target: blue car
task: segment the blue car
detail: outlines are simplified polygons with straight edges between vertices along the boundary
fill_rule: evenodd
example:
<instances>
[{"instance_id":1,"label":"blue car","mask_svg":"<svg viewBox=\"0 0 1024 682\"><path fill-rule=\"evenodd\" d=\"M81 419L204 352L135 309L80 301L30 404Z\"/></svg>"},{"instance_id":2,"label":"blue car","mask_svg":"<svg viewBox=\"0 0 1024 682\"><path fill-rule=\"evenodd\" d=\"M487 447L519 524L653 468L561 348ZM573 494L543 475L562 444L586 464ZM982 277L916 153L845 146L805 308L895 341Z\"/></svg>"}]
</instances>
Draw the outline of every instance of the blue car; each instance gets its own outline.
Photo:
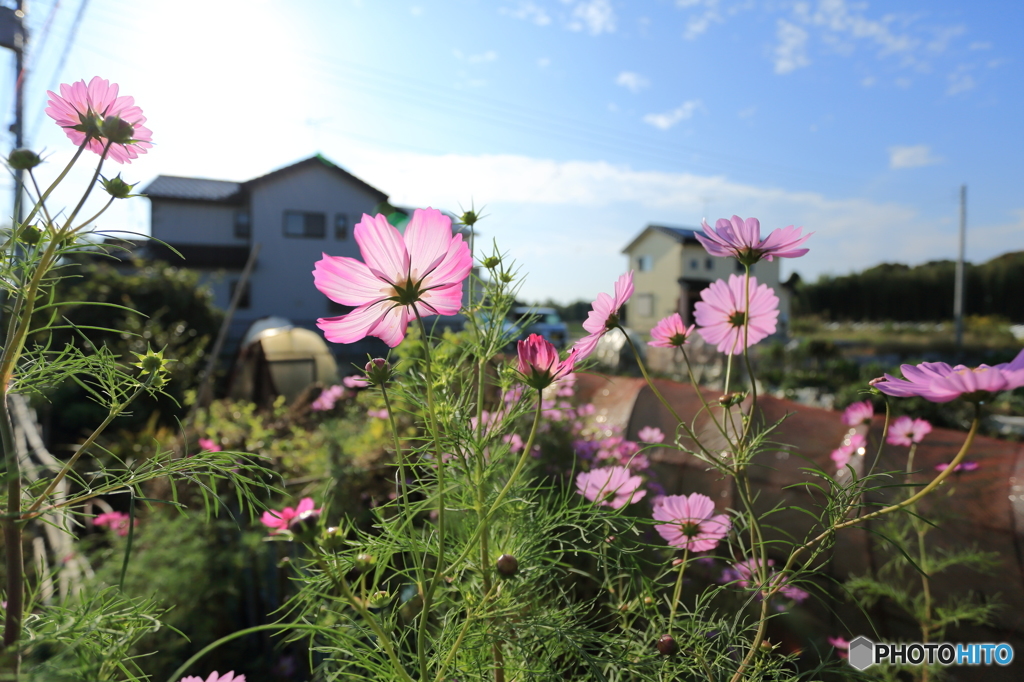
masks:
<instances>
[{"instance_id":1,"label":"blue car","mask_svg":"<svg viewBox=\"0 0 1024 682\"><path fill-rule=\"evenodd\" d=\"M568 327L561 319L559 314L555 309L546 307L531 307L526 306L513 308L509 315L512 320L521 330L520 338L525 339L531 334L538 334L554 345L557 349L563 349L568 341Z\"/></svg>"}]
</instances>

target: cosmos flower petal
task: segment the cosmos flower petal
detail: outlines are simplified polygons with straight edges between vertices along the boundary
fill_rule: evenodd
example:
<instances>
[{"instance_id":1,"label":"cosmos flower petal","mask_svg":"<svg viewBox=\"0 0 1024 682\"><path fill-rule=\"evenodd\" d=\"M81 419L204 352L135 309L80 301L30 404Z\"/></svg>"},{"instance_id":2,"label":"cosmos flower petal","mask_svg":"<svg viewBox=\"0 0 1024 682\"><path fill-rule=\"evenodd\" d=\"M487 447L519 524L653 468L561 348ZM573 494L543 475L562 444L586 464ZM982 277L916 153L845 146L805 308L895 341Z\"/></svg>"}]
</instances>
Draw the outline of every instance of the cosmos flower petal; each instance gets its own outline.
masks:
<instances>
[{"instance_id":1,"label":"cosmos flower petal","mask_svg":"<svg viewBox=\"0 0 1024 682\"><path fill-rule=\"evenodd\" d=\"M399 283L408 277L410 258L405 243L397 229L390 224L382 213L372 217L364 214L361 220L354 228L354 235L364 261L374 274L382 279L392 283Z\"/></svg>"},{"instance_id":2,"label":"cosmos flower petal","mask_svg":"<svg viewBox=\"0 0 1024 682\"><path fill-rule=\"evenodd\" d=\"M410 255L410 274L415 279L419 279L434 269L448 253L452 240L451 219L440 211L432 208L414 210L413 215L406 227L404 237L406 247Z\"/></svg>"},{"instance_id":3,"label":"cosmos flower petal","mask_svg":"<svg viewBox=\"0 0 1024 682\"><path fill-rule=\"evenodd\" d=\"M381 300L391 295L386 283L374 276L366 264L353 258L329 256L325 252L322 259L316 263L313 273L315 286L333 301L340 304L354 306L365 305L367 301Z\"/></svg>"}]
</instances>

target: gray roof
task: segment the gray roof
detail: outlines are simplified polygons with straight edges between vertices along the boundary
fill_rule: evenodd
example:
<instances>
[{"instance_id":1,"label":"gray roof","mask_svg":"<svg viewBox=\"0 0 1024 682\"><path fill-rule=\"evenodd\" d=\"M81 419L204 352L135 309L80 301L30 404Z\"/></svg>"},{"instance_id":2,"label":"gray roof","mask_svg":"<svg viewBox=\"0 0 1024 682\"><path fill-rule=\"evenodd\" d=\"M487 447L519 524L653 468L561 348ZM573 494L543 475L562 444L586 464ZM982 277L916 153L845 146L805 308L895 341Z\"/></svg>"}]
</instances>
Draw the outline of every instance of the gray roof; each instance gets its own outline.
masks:
<instances>
[{"instance_id":1,"label":"gray roof","mask_svg":"<svg viewBox=\"0 0 1024 682\"><path fill-rule=\"evenodd\" d=\"M226 181L196 178L159 175L147 186L141 192L152 198L159 198L233 203L240 200L241 183Z\"/></svg>"},{"instance_id":2,"label":"gray roof","mask_svg":"<svg viewBox=\"0 0 1024 682\"><path fill-rule=\"evenodd\" d=\"M654 224L648 224L622 251L622 253L628 253L640 238L647 233L648 230L655 230L667 235L684 244L700 244L695 236L699 230L695 228L674 227Z\"/></svg>"}]
</instances>

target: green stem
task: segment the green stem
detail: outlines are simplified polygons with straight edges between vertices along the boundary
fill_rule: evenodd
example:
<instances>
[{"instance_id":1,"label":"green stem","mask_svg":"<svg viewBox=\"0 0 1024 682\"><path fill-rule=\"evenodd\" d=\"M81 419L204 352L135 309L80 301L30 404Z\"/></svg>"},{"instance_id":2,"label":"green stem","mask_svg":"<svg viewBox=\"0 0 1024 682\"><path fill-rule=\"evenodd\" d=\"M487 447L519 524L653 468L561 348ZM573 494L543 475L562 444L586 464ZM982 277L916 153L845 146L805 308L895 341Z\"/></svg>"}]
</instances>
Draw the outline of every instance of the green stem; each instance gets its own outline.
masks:
<instances>
[{"instance_id":1,"label":"green stem","mask_svg":"<svg viewBox=\"0 0 1024 682\"><path fill-rule=\"evenodd\" d=\"M397 493L401 496L400 513L405 515L405 521L402 527L402 531L412 522L414 515L409 499L406 463L394 414L387 392L386 386L382 384L381 388L382 394L388 414L388 419L394 443L399 472L400 483ZM421 590L424 583L422 558L414 542L412 548L418 586Z\"/></svg>"},{"instance_id":2,"label":"green stem","mask_svg":"<svg viewBox=\"0 0 1024 682\"><path fill-rule=\"evenodd\" d=\"M66 166L40 197L22 224L29 224L38 212L46 200L52 192L66 176L85 150L90 140L87 138L77 150L75 154Z\"/></svg>"},{"instance_id":3,"label":"green stem","mask_svg":"<svg viewBox=\"0 0 1024 682\"><path fill-rule=\"evenodd\" d=\"M5 544L6 566L6 594L7 604L5 610L3 668L7 669L11 680L17 682L20 672L21 654L17 647L21 636L24 602L24 562L22 542L22 523L19 518L21 511L21 476L20 465L11 422L7 393L4 387L0 387L0 434L6 466L7 486L7 513L2 521Z\"/></svg>"},{"instance_id":4,"label":"green stem","mask_svg":"<svg viewBox=\"0 0 1024 682\"><path fill-rule=\"evenodd\" d=\"M92 178L85 191L82 197L70 215L61 231L63 233L69 231L75 218L84 205L100 175L103 164L112 142L108 140L100 157L100 159Z\"/></svg>"},{"instance_id":5,"label":"green stem","mask_svg":"<svg viewBox=\"0 0 1024 682\"><path fill-rule=\"evenodd\" d=\"M671 635L673 633L674 623L677 607L681 597L681 593L682 589L684 572L688 562L689 546L684 549L684 556L680 565L672 600L670 607L670 614L667 634Z\"/></svg>"}]
</instances>

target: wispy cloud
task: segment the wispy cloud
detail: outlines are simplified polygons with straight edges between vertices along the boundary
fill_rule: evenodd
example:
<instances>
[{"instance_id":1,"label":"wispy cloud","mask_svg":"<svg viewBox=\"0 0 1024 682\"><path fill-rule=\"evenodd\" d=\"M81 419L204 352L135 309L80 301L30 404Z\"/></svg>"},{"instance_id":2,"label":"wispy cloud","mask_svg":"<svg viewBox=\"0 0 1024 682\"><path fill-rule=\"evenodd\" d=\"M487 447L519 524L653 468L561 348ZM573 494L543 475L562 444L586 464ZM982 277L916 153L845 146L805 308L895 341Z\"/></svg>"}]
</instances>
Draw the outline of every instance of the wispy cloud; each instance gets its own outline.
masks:
<instances>
[{"instance_id":1,"label":"wispy cloud","mask_svg":"<svg viewBox=\"0 0 1024 682\"><path fill-rule=\"evenodd\" d=\"M700 6L700 11L688 17L683 37L688 40L693 40L706 32L713 23L724 23L723 18L719 10L719 0L677 0L677 5L684 8Z\"/></svg>"},{"instance_id":2,"label":"wispy cloud","mask_svg":"<svg viewBox=\"0 0 1024 682\"><path fill-rule=\"evenodd\" d=\"M774 51L774 69L777 74L787 74L799 68L806 67L811 63L806 53L806 46L808 34L804 29L783 19L779 19L777 23L777 37L779 42Z\"/></svg>"},{"instance_id":3,"label":"wispy cloud","mask_svg":"<svg viewBox=\"0 0 1024 682\"><path fill-rule=\"evenodd\" d=\"M912 146L894 146L888 148L891 169L901 169L921 167L940 163L943 159L940 157L933 156L929 145L914 145Z\"/></svg>"},{"instance_id":4,"label":"wispy cloud","mask_svg":"<svg viewBox=\"0 0 1024 682\"><path fill-rule=\"evenodd\" d=\"M672 111L665 113L654 113L646 115L642 118L644 122L662 130L668 130L684 120L690 119L698 109L703 109L703 102L699 99L687 101Z\"/></svg>"},{"instance_id":5,"label":"wispy cloud","mask_svg":"<svg viewBox=\"0 0 1024 682\"><path fill-rule=\"evenodd\" d=\"M572 31L585 31L595 36L605 33L613 33L616 29L616 16L612 7L610 0L586 0L582 2L577 2L573 8L570 20L567 26Z\"/></svg>"},{"instance_id":6,"label":"wispy cloud","mask_svg":"<svg viewBox=\"0 0 1024 682\"><path fill-rule=\"evenodd\" d=\"M529 21L539 26L545 26L551 24L551 17L544 8L528 0L521 0L514 8L504 7L499 9L500 13L517 19Z\"/></svg>"},{"instance_id":7,"label":"wispy cloud","mask_svg":"<svg viewBox=\"0 0 1024 682\"><path fill-rule=\"evenodd\" d=\"M946 94L952 96L974 89L976 84L974 79L970 72L970 67L962 64L957 67L954 71L947 76L947 87Z\"/></svg>"},{"instance_id":8,"label":"wispy cloud","mask_svg":"<svg viewBox=\"0 0 1024 682\"><path fill-rule=\"evenodd\" d=\"M616 77L615 82L618 85L624 87L634 93L637 93L651 85L649 79L635 72L623 71Z\"/></svg>"},{"instance_id":9,"label":"wispy cloud","mask_svg":"<svg viewBox=\"0 0 1024 682\"><path fill-rule=\"evenodd\" d=\"M745 119L753 117L757 111L757 106L751 106L741 110L737 113L738 118Z\"/></svg>"}]
</instances>

